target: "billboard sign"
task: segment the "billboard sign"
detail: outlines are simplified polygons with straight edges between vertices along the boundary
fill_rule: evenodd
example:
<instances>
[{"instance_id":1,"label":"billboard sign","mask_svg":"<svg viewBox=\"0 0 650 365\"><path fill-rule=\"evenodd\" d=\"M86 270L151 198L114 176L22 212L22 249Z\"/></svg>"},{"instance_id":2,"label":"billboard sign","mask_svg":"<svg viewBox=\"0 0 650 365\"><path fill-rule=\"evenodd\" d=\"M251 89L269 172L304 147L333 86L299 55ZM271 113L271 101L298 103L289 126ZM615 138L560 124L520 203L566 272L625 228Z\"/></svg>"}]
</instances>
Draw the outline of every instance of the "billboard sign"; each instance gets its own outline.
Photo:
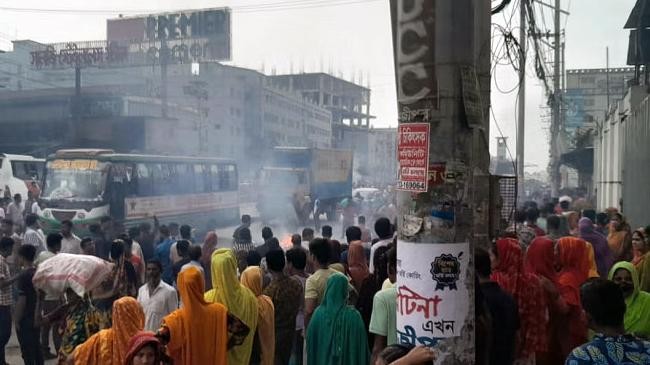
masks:
<instances>
[{"instance_id":1,"label":"billboard sign","mask_svg":"<svg viewBox=\"0 0 650 365\"><path fill-rule=\"evenodd\" d=\"M565 97L567 111L566 114L565 127L567 131L573 131L585 125L590 119L587 112L585 110L585 97L583 89L568 89L565 93L564 99Z\"/></svg>"},{"instance_id":2,"label":"billboard sign","mask_svg":"<svg viewBox=\"0 0 650 365\"><path fill-rule=\"evenodd\" d=\"M231 60L231 12L229 8L214 8L212 9L189 10L135 17L126 17L107 20L107 41L112 42L117 42L121 44L138 45L142 48L150 49L155 48L163 52L166 47L172 55L185 52L195 61L208 60L218 61ZM203 47L203 54L199 58L199 51Z\"/></svg>"}]
</instances>

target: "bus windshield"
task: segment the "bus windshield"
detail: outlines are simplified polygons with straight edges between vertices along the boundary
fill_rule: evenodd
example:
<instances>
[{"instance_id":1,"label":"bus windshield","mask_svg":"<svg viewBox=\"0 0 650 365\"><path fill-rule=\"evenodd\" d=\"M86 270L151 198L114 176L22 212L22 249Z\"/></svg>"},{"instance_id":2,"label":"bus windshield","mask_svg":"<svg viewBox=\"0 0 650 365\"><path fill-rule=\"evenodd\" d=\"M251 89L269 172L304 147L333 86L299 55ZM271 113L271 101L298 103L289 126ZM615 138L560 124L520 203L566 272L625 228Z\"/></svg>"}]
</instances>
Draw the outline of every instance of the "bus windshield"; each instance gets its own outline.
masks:
<instances>
[{"instance_id":1,"label":"bus windshield","mask_svg":"<svg viewBox=\"0 0 650 365\"><path fill-rule=\"evenodd\" d=\"M79 201L88 200L101 200L105 189L107 172L106 163L102 163L92 160L56 160L47 162L47 169L43 194L43 199L50 200L75 200Z\"/></svg>"}]
</instances>

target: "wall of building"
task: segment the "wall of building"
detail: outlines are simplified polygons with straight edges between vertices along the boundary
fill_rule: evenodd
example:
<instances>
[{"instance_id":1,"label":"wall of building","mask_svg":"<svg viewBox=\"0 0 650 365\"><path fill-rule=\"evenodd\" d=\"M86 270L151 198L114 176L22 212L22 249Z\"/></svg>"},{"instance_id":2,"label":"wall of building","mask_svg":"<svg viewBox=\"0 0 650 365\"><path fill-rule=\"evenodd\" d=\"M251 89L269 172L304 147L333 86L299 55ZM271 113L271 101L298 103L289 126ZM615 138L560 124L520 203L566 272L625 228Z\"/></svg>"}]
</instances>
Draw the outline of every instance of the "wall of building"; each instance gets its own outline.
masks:
<instances>
[{"instance_id":1,"label":"wall of building","mask_svg":"<svg viewBox=\"0 0 650 365\"><path fill-rule=\"evenodd\" d=\"M594 142L594 188L596 192L597 209L602 210L612 207L616 208L624 214L633 226L646 225L650 222L650 213L647 209L650 203L650 197L647 193L647 184L650 179L650 120L650 101L643 86L633 86L628 91L623 100L619 101L599 130Z\"/></svg>"},{"instance_id":2,"label":"wall of building","mask_svg":"<svg viewBox=\"0 0 650 365\"><path fill-rule=\"evenodd\" d=\"M623 202L622 209L633 228L650 225L650 194L647 193L650 180L650 98L646 97L625 122L624 134L622 138L624 142L621 148L624 152L623 185Z\"/></svg>"}]
</instances>

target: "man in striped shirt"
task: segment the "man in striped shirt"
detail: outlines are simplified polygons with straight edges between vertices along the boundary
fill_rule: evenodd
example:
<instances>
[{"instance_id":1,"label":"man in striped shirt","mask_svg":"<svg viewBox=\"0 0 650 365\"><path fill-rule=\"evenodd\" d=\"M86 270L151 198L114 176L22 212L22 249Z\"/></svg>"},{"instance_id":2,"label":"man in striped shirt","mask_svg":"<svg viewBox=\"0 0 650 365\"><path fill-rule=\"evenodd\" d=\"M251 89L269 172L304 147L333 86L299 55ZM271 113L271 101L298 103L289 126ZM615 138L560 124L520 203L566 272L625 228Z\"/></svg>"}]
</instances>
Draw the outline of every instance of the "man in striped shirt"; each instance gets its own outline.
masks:
<instances>
[{"instance_id":1,"label":"man in striped shirt","mask_svg":"<svg viewBox=\"0 0 650 365\"><path fill-rule=\"evenodd\" d=\"M45 249L45 237L43 232L40 228L40 225L38 221L38 217L34 214L28 214L25 219L26 229L23 241L23 245L24 244L35 246L37 250L37 254Z\"/></svg>"}]
</instances>

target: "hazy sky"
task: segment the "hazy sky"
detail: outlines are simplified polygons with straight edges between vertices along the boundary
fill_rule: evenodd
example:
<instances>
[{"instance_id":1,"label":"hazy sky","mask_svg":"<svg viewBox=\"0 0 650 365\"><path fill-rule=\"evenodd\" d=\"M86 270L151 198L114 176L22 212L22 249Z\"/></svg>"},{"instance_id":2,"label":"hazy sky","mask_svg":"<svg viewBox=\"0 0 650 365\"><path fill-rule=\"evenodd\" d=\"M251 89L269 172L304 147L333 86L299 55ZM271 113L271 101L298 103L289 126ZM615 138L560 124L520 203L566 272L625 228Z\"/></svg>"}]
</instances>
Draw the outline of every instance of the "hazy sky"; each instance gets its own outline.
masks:
<instances>
[{"instance_id":1,"label":"hazy sky","mask_svg":"<svg viewBox=\"0 0 650 365\"><path fill-rule=\"evenodd\" d=\"M387 0L230 0L218 1L196 0L113 0L109 2L96 0L59 0L55 2L42 0L0 0L0 44L4 50L9 47L11 39L31 39L44 42L105 39L105 20L117 15L105 14L17 11L5 9L9 7L52 9L115 10L133 15L131 11L141 12L177 10L193 8L231 6L234 12L232 22L233 64L271 72L274 67L280 73L307 71L341 72L347 80L354 74L357 82L362 74L365 85L369 80L372 91L371 111L376 117L375 126L396 126L397 119L389 9ZM563 17L562 24L566 23L567 69L605 67L605 46L610 46L610 63L612 67L625 65L628 32L621 29L636 0L562 0L563 7L572 13L567 19ZM526 162L528 171L545 169L548 162L548 144L547 127L540 122L540 115L547 112L541 109L546 100L529 64L526 106ZM510 151L515 152L515 138L516 92L503 95L493 82L492 103L498 124L509 139ZM506 91L516 86L517 77L510 66L498 66L493 76L501 90ZM502 15L494 17L493 21L504 25L504 16L509 17L516 8L509 6ZM494 154L495 140L498 133L493 119L491 126L491 141ZM552 27L552 13L546 10L546 25ZM517 27L518 14L514 15L512 26Z\"/></svg>"}]
</instances>

